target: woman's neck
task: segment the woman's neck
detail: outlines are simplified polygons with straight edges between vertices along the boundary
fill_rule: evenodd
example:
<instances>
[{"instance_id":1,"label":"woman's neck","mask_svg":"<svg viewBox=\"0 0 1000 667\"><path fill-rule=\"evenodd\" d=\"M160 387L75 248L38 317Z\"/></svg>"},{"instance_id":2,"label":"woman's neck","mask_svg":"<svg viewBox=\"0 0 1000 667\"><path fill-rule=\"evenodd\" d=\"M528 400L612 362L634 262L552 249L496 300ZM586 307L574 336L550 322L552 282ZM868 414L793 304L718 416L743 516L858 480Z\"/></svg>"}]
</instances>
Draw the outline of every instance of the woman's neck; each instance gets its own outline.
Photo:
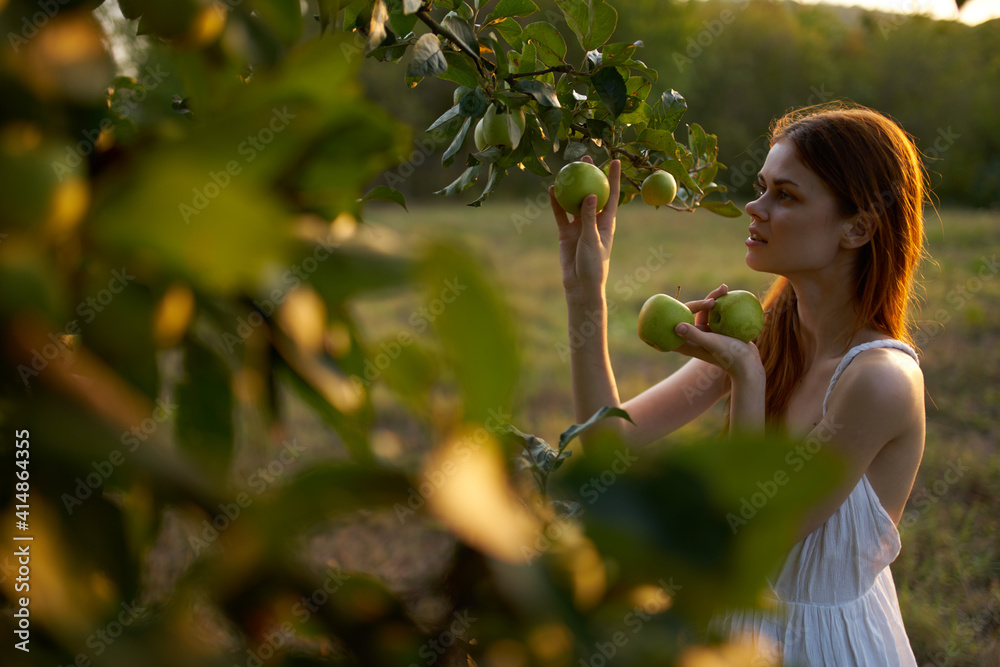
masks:
<instances>
[{"instance_id":1,"label":"woman's neck","mask_svg":"<svg viewBox=\"0 0 1000 667\"><path fill-rule=\"evenodd\" d=\"M853 283L849 271L828 271L826 275L790 276L789 280L796 296L798 334L806 370L821 361L841 356L857 337L853 335L857 313Z\"/></svg>"}]
</instances>

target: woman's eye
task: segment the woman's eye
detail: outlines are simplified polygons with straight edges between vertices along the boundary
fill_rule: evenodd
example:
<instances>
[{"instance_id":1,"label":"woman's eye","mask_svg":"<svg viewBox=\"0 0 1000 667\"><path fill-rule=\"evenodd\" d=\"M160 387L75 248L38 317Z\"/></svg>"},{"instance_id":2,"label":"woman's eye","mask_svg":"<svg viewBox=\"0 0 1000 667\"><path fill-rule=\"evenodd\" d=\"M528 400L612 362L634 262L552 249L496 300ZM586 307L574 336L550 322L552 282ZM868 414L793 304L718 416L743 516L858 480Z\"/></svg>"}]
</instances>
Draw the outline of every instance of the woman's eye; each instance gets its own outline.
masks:
<instances>
[{"instance_id":1,"label":"woman's eye","mask_svg":"<svg viewBox=\"0 0 1000 667\"><path fill-rule=\"evenodd\" d=\"M778 194L778 199L781 200L791 200L792 198L791 194L785 190L781 190Z\"/></svg>"},{"instance_id":2,"label":"woman's eye","mask_svg":"<svg viewBox=\"0 0 1000 667\"><path fill-rule=\"evenodd\" d=\"M765 191L765 187L758 182L753 184L753 189L755 193L756 193L758 197L763 196Z\"/></svg>"}]
</instances>

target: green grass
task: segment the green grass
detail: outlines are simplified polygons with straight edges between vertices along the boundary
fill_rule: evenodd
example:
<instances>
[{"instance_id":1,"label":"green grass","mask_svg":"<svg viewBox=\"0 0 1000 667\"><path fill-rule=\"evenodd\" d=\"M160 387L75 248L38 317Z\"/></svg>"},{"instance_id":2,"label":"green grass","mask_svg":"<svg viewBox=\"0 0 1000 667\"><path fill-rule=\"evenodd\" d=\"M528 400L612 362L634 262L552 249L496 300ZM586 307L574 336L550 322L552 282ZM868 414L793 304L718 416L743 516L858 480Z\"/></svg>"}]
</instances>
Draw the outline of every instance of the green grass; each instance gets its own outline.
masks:
<instances>
[{"instance_id":1,"label":"green grass","mask_svg":"<svg viewBox=\"0 0 1000 667\"><path fill-rule=\"evenodd\" d=\"M1000 269L993 263L1000 258L1000 214L947 210L927 221L930 259L922 269L922 302L915 315L927 389L928 436L925 455L901 528L903 549L893 568L905 622L919 665L1000 665L1000 455L995 437L1000 430ZM561 289L555 225L547 208L528 201L491 201L478 210L453 202L411 207L411 212L382 206L366 211L367 237L375 244L411 246L433 238L461 239L480 257L502 291L516 320L523 366L513 420L521 429L552 441L573 421L569 364L559 347L567 342L566 312ZM724 281L732 288L762 292L771 277L750 271L743 263L747 218L727 219L704 213L689 215L632 204L619 212L608 285L610 353L622 399L630 398L675 370L685 359L656 352L639 341L634 330L638 310L647 297L658 292L674 294L680 285L682 299L696 299ZM414 295L401 295L357 305L358 315L375 338L395 336L415 307ZM686 428L703 432L718 432L720 414L718 408Z\"/></svg>"}]
</instances>

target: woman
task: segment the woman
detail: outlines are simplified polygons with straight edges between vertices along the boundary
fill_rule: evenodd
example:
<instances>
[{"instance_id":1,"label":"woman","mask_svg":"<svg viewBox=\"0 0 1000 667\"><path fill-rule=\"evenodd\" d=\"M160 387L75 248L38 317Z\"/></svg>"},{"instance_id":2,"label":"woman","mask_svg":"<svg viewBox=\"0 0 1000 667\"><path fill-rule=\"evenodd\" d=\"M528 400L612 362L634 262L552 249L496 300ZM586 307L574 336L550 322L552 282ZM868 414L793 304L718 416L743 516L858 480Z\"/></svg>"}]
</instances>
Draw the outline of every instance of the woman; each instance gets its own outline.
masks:
<instances>
[{"instance_id":1,"label":"woman","mask_svg":"<svg viewBox=\"0 0 1000 667\"><path fill-rule=\"evenodd\" d=\"M636 422L615 424L628 444L642 445L668 434L728 396L730 429L782 431L797 439L817 435L847 461L847 477L808 517L772 586L785 611L782 620L753 612L731 612L719 619L719 630L733 637L749 634L761 650L770 645L787 665L916 665L903 626L889 566L901 548L897 528L922 456L925 431L923 378L906 327L915 270L923 255L922 214L926 184L919 153L906 133L892 120L867 108L839 106L807 109L783 117L772 125L770 151L758 177L758 198L745 207L750 220L746 262L753 269L778 275L763 302L768 322L754 345L707 331L707 313L726 285L687 305L696 313L696 326L679 324L676 331L689 341L680 351L694 358L671 376L623 404L619 399L607 349L605 285L614 230L620 165L612 161L610 203L598 215L594 196L588 198L579 217L570 221L549 192L559 231L561 263L571 331L602 312L605 326L573 350L571 362L575 414L581 421L605 404L624 407ZM707 391L684 391L707 378L715 378Z\"/></svg>"}]
</instances>

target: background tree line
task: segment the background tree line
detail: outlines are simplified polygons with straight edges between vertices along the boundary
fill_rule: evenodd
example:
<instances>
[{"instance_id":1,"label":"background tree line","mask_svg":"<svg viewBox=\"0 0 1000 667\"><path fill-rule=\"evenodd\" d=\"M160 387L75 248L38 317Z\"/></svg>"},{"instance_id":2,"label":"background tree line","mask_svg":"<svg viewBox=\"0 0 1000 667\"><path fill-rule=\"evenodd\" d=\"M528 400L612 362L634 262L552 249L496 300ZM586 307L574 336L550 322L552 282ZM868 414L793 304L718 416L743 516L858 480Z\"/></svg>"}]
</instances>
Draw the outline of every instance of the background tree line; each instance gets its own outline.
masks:
<instances>
[{"instance_id":1,"label":"background tree line","mask_svg":"<svg viewBox=\"0 0 1000 667\"><path fill-rule=\"evenodd\" d=\"M766 130L771 120L790 108L847 98L890 114L918 139L940 203L991 208L1000 204L1000 88L993 84L1000 80L1000 19L972 26L958 22L824 5L805 5L767 0L620 0L616 42L642 40L644 47L635 55L661 74L656 88L681 90L690 104L684 123L699 123L719 136L720 160L731 168L718 175L737 198L750 195L750 174L755 174L766 154ZM407 92L400 70L367 59L362 72L369 95L403 121L412 123L419 143L411 162L436 161L422 131L451 104L450 83L430 79ZM447 184L452 173L415 169L395 172L404 178L394 184L411 197L427 196ZM498 193L515 196L536 188L534 179L513 177Z\"/></svg>"}]
</instances>

